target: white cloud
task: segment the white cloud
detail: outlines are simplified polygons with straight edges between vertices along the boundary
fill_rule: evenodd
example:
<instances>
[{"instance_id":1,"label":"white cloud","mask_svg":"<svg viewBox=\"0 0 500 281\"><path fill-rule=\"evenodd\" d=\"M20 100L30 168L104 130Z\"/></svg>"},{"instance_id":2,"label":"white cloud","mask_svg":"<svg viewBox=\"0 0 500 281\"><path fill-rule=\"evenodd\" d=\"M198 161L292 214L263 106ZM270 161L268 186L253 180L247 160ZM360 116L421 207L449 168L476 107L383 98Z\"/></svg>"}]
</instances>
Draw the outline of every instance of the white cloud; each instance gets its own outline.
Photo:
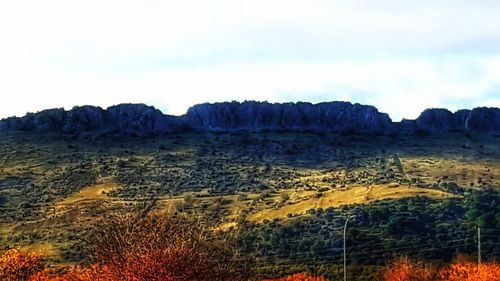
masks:
<instances>
[{"instance_id":1,"label":"white cloud","mask_svg":"<svg viewBox=\"0 0 500 281\"><path fill-rule=\"evenodd\" d=\"M95 104L106 106L123 102L143 102L155 105L160 108L166 108L169 114L183 114L188 106L205 101L244 100L266 100L270 101L305 100L316 102L323 100L347 100L375 105L382 111L390 113L395 120L405 117L414 119L426 107L453 107L457 105L467 107L480 105L499 106L497 97L488 94L491 85L498 82L489 71L488 67L478 62L481 75L472 81L463 78L461 73L454 75L455 61L451 62L452 73L442 72L442 67L431 61L423 61L419 59L396 58L365 61L341 61L329 64L315 63L240 63L221 66L192 69L172 69L150 74L139 75L134 73L125 75L73 75L53 74L31 77L13 77L0 86L2 92L9 92L24 111L60 106L70 108L74 105ZM24 113L10 103L2 103L1 109L4 116ZM476 100L475 104L462 104L461 100ZM480 103L489 99L492 103ZM41 92L45 94L33 95Z\"/></svg>"},{"instance_id":2,"label":"white cloud","mask_svg":"<svg viewBox=\"0 0 500 281\"><path fill-rule=\"evenodd\" d=\"M473 2L467 1L421 1L410 3L392 0L377 1L277 0L233 1L158 1L104 0L70 1L57 0L37 1L20 0L0 2L0 96L0 118L48 108L88 104L106 106L122 102L142 102L154 105L174 114L181 114L192 104L207 101L241 100L250 99L276 101L299 100L318 102L324 100L348 100L376 105L382 111L389 112L395 121L403 117L414 118L426 107L469 107L481 105L499 106L499 92L493 89L500 84L500 28L497 22L500 6L496 1Z\"/></svg>"}]
</instances>

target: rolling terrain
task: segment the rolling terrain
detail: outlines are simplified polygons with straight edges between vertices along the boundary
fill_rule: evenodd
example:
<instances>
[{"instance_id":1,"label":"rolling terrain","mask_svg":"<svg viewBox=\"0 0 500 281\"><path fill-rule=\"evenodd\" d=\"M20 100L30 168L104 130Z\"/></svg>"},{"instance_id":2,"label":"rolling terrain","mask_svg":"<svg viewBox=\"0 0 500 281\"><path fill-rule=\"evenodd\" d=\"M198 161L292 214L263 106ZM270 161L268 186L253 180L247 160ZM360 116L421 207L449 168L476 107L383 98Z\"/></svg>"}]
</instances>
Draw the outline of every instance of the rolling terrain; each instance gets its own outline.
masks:
<instances>
[{"instance_id":1,"label":"rolling terrain","mask_svg":"<svg viewBox=\"0 0 500 281\"><path fill-rule=\"evenodd\" d=\"M500 253L500 139L496 134L477 134L454 130L436 133L388 134L362 134L350 131L340 132L289 131L235 132L187 131L143 136L122 132L68 134L54 130L39 132L31 130L5 130L0 133L0 250L17 247L43 252L52 264L72 264L81 262L85 256L81 240L109 214L169 209L205 218L217 229L238 231L241 250L255 257L261 265L306 266L311 263L340 263L342 251L342 231L346 218L350 217L347 239L353 244L348 258L353 264L380 265L386 259L402 253L428 260L449 261L458 254L474 256L476 252L476 225L482 228L482 253L485 260L499 259Z\"/></svg>"},{"instance_id":2,"label":"rolling terrain","mask_svg":"<svg viewBox=\"0 0 500 281\"><path fill-rule=\"evenodd\" d=\"M260 224L272 220L291 221L298 218L310 216L310 210L336 210L335 219L343 220L350 207L367 208L381 203L416 198L441 204L463 200L469 193L500 185L499 145L495 137L472 138L459 134L436 137L403 138L373 137L368 141L363 137L332 134L276 133L254 134L183 134L147 139L71 139L57 134L41 136L29 133L15 133L1 136L1 175L0 179L2 246L48 247L61 261L78 259L78 234L107 212L145 208L169 208L207 215L219 224L236 227L244 221Z\"/></svg>"}]
</instances>

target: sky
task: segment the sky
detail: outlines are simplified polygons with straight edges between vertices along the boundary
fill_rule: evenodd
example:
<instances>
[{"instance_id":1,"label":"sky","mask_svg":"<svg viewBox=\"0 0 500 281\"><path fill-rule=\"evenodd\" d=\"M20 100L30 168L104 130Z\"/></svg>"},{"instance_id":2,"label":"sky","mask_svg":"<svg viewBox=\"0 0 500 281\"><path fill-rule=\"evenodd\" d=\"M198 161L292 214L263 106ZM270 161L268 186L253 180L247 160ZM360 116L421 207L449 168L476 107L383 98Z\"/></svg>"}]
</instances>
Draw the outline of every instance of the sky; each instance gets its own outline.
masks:
<instances>
[{"instance_id":1,"label":"sky","mask_svg":"<svg viewBox=\"0 0 500 281\"><path fill-rule=\"evenodd\" d=\"M94 105L105 107L120 103L143 103L154 106L168 114L181 115L192 105L204 102L238 101L253 100L274 102L307 101L312 103L341 100L373 105L396 121L406 118L414 119L426 108L444 107L453 110L483 106L500 106L500 1L431 0L411 1L389 0L300 0L184 0L180 1L158 0L43 0L0 1L0 118L59 107L69 109L77 105Z\"/></svg>"}]
</instances>

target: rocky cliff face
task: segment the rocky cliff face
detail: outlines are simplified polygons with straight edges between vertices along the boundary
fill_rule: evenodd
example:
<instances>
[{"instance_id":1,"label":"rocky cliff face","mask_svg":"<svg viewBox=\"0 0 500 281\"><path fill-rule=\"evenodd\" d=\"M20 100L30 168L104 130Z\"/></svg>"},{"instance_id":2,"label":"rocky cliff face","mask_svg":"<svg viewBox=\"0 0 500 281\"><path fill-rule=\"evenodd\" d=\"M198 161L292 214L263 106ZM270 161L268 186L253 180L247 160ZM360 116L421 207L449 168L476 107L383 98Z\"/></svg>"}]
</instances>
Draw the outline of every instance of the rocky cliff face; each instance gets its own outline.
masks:
<instances>
[{"instance_id":1,"label":"rocky cliff face","mask_svg":"<svg viewBox=\"0 0 500 281\"><path fill-rule=\"evenodd\" d=\"M455 113L455 114L446 109L427 109L415 120L415 124L417 129L433 133L441 133L451 131L464 131L464 122L463 117L467 115L469 111L465 110Z\"/></svg>"},{"instance_id":2,"label":"rocky cliff face","mask_svg":"<svg viewBox=\"0 0 500 281\"><path fill-rule=\"evenodd\" d=\"M454 113L451 112L445 109L426 109L415 121L415 129L432 133L442 133L452 131L459 131L471 133L475 133L500 134L500 108L492 108L482 107L471 110L460 110Z\"/></svg>"},{"instance_id":3,"label":"rocky cliff face","mask_svg":"<svg viewBox=\"0 0 500 281\"><path fill-rule=\"evenodd\" d=\"M222 132L235 131L249 131L253 132L270 131L316 131L339 132L352 132L364 134L377 133L381 134L391 129L392 123L388 115L380 112L374 107L344 102L335 102L314 104L306 103L291 103L275 104L259 102L247 102L241 103L233 102L231 103L201 104L191 107L185 116L186 123L193 129L203 131L218 131Z\"/></svg>"},{"instance_id":4,"label":"rocky cliff face","mask_svg":"<svg viewBox=\"0 0 500 281\"><path fill-rule=\"evenodd\" d=\"M416 134L421 132L432 133L443 133L451 131L474 133L500 134L500 108L476 108L472 110L461 110L453 113L445 109L427 109L415 120L404 120L398 123L393 123L387 114L378 112L376 107L345 102L331 102L315 104L307 103L225 102L212 104L201 104L191 107L185 115L177 117L163 114L153 107L140 104L122 104L103 109L99 107L89 106L76 107L68 111L61 109L51 109L29 114L23 117L13 117L0 120L0 130L7 131L60 132L70 134L79 134L85 132L114 133L135 135L139 136L191 130L206 132L225 132L244 131L251 132L274 131L293 131L302 132L306 131L369 134Z\"/></svg>"},{"instance_id":5,"label":"rocky cliff face","mask_svg":"<svg viewBox=\"0 0 500 281\"><path fill-rule=\"evenodd\" d=\"M74 134L93 131L100 132L117 132L141 135L169 133L174 131L178 122L176 117L165 115L155 108L141 104L121 104L110 107L105 110L99 107L87 106L75 107L69 111L65 111L62 109L54 109L46 110L36 113L31 113L23 117L15 117L4 119L0 121L0 130L9 131L60 132Z\"/></svg>"},{"instance_id":6,"label":"rocky cliff face","mask_svg":"<svg viewBox=\"0 0 500 281\"><path fill-rule=\"evenodd\" d=\"M491 133L500 134L500 108L490 108L482 107L480 108L476 108L469 112L469 113L464 119L464 129L469 132L480 133L486 132L487 133Z\"/></svg>"}]
</instances>

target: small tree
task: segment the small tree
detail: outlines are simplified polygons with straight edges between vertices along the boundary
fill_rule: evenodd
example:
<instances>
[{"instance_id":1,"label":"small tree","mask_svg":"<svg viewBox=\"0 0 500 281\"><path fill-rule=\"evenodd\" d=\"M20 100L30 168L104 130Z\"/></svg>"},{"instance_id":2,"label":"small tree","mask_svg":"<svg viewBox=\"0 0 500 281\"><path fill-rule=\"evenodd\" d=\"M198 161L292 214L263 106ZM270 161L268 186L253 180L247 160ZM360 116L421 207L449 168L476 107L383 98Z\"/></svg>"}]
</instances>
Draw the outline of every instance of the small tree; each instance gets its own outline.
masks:
<instances>
[{"instance_id":1,"label":"small tree","mask_svg":"<svg viewBox=\"0 0 500 281\"><path fill-rule=\"evenodd\" d=\"M290 198L290 195L288 193L283 192L280 196L281 196L281 202L283 203L287 202Z\"/></svg>"},{"instance_id":2,"label":"small tree","mask_svg":"<svg viewBox=\"0 0 500 281\"><path fill-rule=\"evenodd\" d=\"M187 194L184 195L183 200L184 204L187 206L191 206L191 205L193 202L193 198L192 194L187 193Z\"/></svg>"}]
</instances>

